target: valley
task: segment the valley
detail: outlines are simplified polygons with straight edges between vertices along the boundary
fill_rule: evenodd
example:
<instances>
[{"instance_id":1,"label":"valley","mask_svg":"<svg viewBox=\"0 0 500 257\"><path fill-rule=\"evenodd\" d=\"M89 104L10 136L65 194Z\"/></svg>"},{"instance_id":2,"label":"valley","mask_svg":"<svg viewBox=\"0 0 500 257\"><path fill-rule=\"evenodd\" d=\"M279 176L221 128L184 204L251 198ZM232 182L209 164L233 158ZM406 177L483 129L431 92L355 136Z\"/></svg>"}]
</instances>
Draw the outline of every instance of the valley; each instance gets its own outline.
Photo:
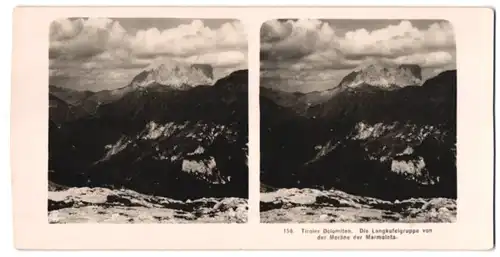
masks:
<instances>
[{"instance_id":1,"label":"valley","mask_svg":"<svg viewBox=\"0 0 500 257\"><path fill-rule=\"evenodd\" d=\"M181 202L205 199L211 203L234 198L239 209L245 208L248 191L247 145L248 141L248 72L244 70L235 71L226 77L216 81L212 79L211 67L206 65L189 65L172 61L144 71L136 76L129 85L115 90L88 92L69 90L54 86L50 86L49 131L49 181L69 188L67 199L72 199L72 192L85 191L84 195L107 194L123 195L123 190L127 190L140 200L147 196L163 197ZM70 215L62 220L67 222L88 212L96 212L87 203L79 204L77 200L73 205L56 211L61 215ZM127 212L126 216L133 216L142 212L115 206L117 212ZM225 217L212 219L219 222L239 222L244 219ZM159 211L163 207L145 204L133 208L149 208ZM106 214L96 215L107 219L112 212L108 210ZM173 214L169 212L168 217L157 221L171 220ZM50 199L56 192L49 192Z\"/></svg>"}]
</instances>

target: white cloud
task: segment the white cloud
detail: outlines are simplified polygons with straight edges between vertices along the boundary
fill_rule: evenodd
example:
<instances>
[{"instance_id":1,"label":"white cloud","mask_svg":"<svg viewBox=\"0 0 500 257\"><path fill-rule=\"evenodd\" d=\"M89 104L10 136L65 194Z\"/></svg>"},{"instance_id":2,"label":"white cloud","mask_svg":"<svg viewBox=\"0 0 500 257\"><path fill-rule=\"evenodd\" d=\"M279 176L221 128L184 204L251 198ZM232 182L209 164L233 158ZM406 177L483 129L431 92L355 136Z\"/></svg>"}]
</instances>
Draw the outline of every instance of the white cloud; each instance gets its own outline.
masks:
<instances>
[{"instance_id":1,"label":"white cloud","mask_svg":"<svg viewBox=\"0 0 500 257\"><path fill-rule=\"evenodd\" d=\"M433 67L444 66L454 61L453 56L449 52L439 51L438 52L422 53L418 53L405 56L401 56L394 59L393 58L393 62L399 64L406 64L408 63L417 64L423 67Z\"/></svg>"},{"instance_id":2,"label":"white cloud","mask_svg":"<svg viewBox=\"0 0 500 257\"><path fill-rule=\"evenodd\" d=\"M217 29L213 30L205 26L200 20L194 20L192 23L161 31L156 28L152 28L147 30L140 30L135 35L130 38L130 45L135 54L148 56L162 54L176 56L190 56L200 54L208 51L232 49L241 49L246 48L247 41L244 29L240 22L236 21L231 23L226 23L222 25Z\"/></svg>"},{"instance_id":3,"label":"white cloud","mask_svg":"<svg viewBox=\"0 0 500 257\"><path fill-rule=\"evenodd\" d=\"M126 33L119 23L105 18L90 19L58 20L51 24L50 35L50 57L69 60L85 58L89 58L96 55L115 48L120 48L127 49L126 40Z\"/></svg>"},{"instance_id":4,"label":"white cloud","mask_svg":"<svg viewBox=\"0 0 500 257\"><path fill-rule=\"evenodd\" d=\"M212 29L204 25L202 21L196 19L189 24L183 24L176 27L160 31L157 27L138 31L133 35L128 34L118 21L114 21L110 19L93 18L89 19L59 20L53 22L51 26L51 50L55 57L62 57L68 59L93 56L101 54L108 59L115 57L144 56L148 57L164 55L188 57L220 51L222 53L229 50L236 50L245 51L247 41L245 32L241 23L237 21L223 24L217 29Z\"/></svg>"},{"instance_id":5,"label":"white cloud","mask_svg":"<svg viewBox=\"0 0 500 257\"><path fill-rule=\"evenodd\" d=\"M397 56L404 54L426 51L426 50L439 48L443 49L454 47L455 42L452 27L446 22L435 23L425 30L420 30L415 27L408 21L403 21L396 25L390 25L385 28L376 30L369 32L364 29L360 29L353 31L347 32L344 37L339 40L341 51L346 55L352 55Z\"/></svg>"},{"instance_id":6,"label":"white cloud","mask_svg":"<svg viewBox=\"0 0 500 257\"><path fill-rule=\"evenodd\" d=\"M333 30L328 24L317 20L303 19L303 20L280 22L274 20L265 23L261 30L261 35L263 39L261 46L261 50L265 52L268 58L279 60L283 60L301 57L312 53L316 51L321 51L327 49L332 48L331 44L335 42L335 34Z\"/></svg>"},{"instance_id":7,"label":"white cloud","mask_svg":"<svg viewBox=\"0 0 500 257\"><path fill-rule=\"evenodd\" d=\"M237 21L222 24L219 28L213 29L204 25L203 21L195 20L188 24L182 24L177 27L161 30L154 28L138 31L134 34L129 33L116 21L105 18L91 18L87 19L63 19L54 21L50 28L50 46L49 53L51 70L57 69L59 77L64 72L64 77L81 76L93 76L104 80L108 79L112 81L118 78L129 77L129 74L123 76L109 72L114 68L121 72L128 68L133 69L143 68L147 66L153 61L166 57L193 63L206 63L218 67L246 67L247 57L247 42L246 33L242 24ZM78 69L93 71L84 74L73 71ZM80 77L75 79L87 80ZM87 81L94 81L92 77Z\"/></svg>"},{"instance_id":8,"label":"white cloud","mask_svg":"<svg viewBox=\"0 0 500 257\"><path fill-rule=\"evenodd\" d=\"M206 27L199 21L194 21L188 25L180 25L179 27L161 31L156 28L152 28L147 30L140 30L130 40L131 47L137 55L154 55L163 54L184 56L188 55L192 55L207 48L212 47L215 36L215 33L210 29ZM205 46L205 39L207 42L210 46Z\"/></svg>"},{"instance_id":9,"label":"white cloud","mask_svg":"<svg viewBox=\"0 0 500 257\"><path fill-rule=\"evenodd\" d=\"M74 21L76 22L66 19L60 19L52 22L50 28L50 40L51 42L55 42L61 40L70 39L76 36L82 30L83 26L83 22L80 20Z\"/></svg>"},{"instance_id":10,"label":"white cloud","mask_svg":"<svg viewBox=\"0 0 500 257\"><path fill-rule=\"evenodd\" d=\"M326 21L314 20L279 21L274 20L264 23L261 30L261 54L263 66L269 68L286 68L294 70L309 69L334 69L353 68L368 59L378 58L397 63L407 62L421 65L425 67L431 67L448 64L453 61L455 42L453 30L450 24L446 22L437 22L424 29L417 28L409 21L402 21L396 25L390 25L384 28L371 31L360 29L348 31L342 36L337 35L335 28Z\"/></svg>"},{"instance_id":11,"label":"white cloud","mask_svg":"<svg viewBox=\"0 0 500 257\"><path fill-rule=\"evenodd\" d=\"M246 63L247 58L246 53L239 51L223 51L219 52L208 53L190 57L185 59L187 62L194 63L199 63L210 64L215 67L227 67L236 66L241 64Z\"/></svg>"}]
</instances>

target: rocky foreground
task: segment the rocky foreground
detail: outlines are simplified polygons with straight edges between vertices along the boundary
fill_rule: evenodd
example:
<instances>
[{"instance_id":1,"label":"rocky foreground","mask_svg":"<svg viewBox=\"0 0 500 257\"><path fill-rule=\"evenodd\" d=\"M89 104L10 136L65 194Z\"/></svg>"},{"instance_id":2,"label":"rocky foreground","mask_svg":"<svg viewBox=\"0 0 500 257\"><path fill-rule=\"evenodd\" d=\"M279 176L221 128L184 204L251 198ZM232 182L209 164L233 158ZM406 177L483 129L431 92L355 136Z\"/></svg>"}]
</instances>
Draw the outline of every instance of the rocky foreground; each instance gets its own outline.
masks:
<instances>
[{"instance_id":1,"label":"rocky foreground","mask_svg":"<svg viewBox=\"0 0 500 257\"><path fill-rule=\"evenodd\" d=\"M125 189L115 190L104 188L57 188L51 187L48 196L48 215L49 223L174 223L245 223L247 219L247 200L240 198L204 198L193 200L182 201L156 196L151 196L138 193L134 191Z\"/></svg>"},{"instance_id":2,"label":"rocky foreground","mask_svg":"<svg viewBox=\"0 0 500 257\"><path fill-rule=\"evenodd\" d=\"M301 189L291 188L289 189L281 189L271 192L262 192L260 202L261 222L266 223L321 223L344 222L395 222L408 223L431 222L436 223L455 222L457 213L456 200L445 198L433 198L429 199L415 198L399 201L386 201L374 198L352 195L341 191L335 190Z\"/></svg>"}]
</instances>

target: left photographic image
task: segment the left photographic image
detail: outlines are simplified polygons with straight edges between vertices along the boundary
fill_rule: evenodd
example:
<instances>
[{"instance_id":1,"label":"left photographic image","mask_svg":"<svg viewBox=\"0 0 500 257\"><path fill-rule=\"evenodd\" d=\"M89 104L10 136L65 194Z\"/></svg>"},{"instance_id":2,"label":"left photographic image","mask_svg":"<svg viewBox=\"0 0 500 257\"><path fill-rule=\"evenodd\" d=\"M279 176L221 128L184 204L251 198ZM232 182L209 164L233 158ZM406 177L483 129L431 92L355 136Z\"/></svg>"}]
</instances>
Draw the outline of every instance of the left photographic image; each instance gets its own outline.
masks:
<instances>
[{"instance_id":1,"label":"left photographic image","mask_svg":"<svg viewBox=\"0 0 500 257\"><path fill-rule=\"evenodd\" d=\"M248 98L247 37L244 27L238 20L216 19L130 18L98 18L75 17L56 20L50 23L49 66L48 195L48 223L247 223L248 199Z\"/></svg>"}]
</instances>

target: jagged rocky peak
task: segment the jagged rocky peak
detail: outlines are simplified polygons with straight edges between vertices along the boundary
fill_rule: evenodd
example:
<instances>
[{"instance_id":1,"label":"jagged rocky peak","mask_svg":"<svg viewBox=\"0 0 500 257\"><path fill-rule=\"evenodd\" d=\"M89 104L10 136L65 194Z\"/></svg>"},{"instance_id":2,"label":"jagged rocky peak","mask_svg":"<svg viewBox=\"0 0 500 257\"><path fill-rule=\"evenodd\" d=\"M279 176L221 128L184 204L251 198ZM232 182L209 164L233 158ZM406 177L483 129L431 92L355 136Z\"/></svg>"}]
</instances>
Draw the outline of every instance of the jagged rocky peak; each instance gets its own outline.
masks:
<instances>
[{"instance_id":1,"label":"jagged rocky peak","mask_svg":"<svg viewBox=\"0 0 500 257\"><path fill-rule=\"evenodd\" d=\"M135 87L146 87L153 84L159 84L175 88L176 89L183 89L201 85L210 85L214 83L213 72L213 67L208 64L194 64L173 60L163 60L162 62L153 64L140 73L132 80L131 85Z\"/></svg>"},{"instance_id":2,"label":"jagged rocky peak","mask_svg":"<svg viewBox=\"0 0 500 257\"><path fill-rule=\"evenodd\" d=\"M349 74L340 82L340 86L344 88L356 88L367 85L389 90L410 86L421 85L422 81L421 69L420 66L412 64L406 64L396 65L380 62L371 62L360 66Z\"/></svg>"}]
</instances>

